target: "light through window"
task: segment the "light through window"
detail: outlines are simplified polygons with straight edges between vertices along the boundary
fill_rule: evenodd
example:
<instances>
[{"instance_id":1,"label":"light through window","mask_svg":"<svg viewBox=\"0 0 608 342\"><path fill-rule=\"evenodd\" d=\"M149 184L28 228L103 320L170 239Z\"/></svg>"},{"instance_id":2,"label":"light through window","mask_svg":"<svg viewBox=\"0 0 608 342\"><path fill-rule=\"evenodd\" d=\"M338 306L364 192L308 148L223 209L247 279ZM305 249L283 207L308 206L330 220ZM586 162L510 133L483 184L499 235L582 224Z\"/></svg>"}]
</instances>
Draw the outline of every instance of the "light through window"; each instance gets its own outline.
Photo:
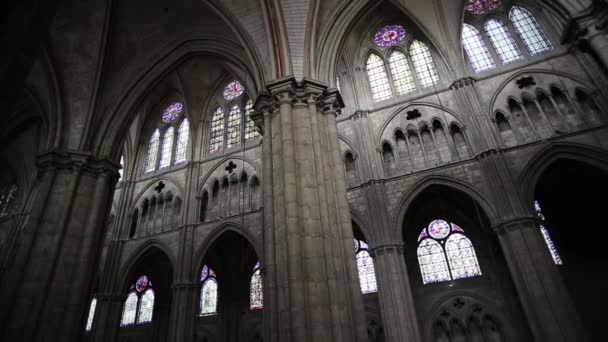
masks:
<instances>
[{"instance_id":1,"label":"light through window","mask_svg":"<svg viewBox=\"0 0 608 342\"><path fill-rule=\"evenodd\" d=\"M223 93L223 95L226 100L232 100L240 96L244 93L244 89L240 82L236 80L235 80L231 82L224 88Z\"/></svg>"},{"instance_id":2,"label":"light through window","mask_svg":"<svg viewBox=\"0 0 608 342\"><path fill-rule=\"evenodd\" d=\"M393 96L392 94L384 64L383 60L375 54L371 54L368 58L366 68L371 89L372 93L372 96L375 101L379 101L387 99Z\"/></svg>"},{"instance_id":3,"label":"light through window","mask_svg":"<svg viewBox=\"0 0 608 342\"><path fill-rule=\"evenodd\" d=\"M143 275L137 279L137 281L130 287L128 295L123 307L123 312L121 322L121 326L123 326L148 323L152 321L155 297L152 283L147 276Z\"/></svg>"},{"instance_id":4,"label":"light through window","mask_svg":"<svg viewBox=\"0 0 608 342\"><path fill-rule=\"evenodd\" d=\"M392 78L396 89L398 94L401 95L409 93L415 90L416 88L415 82L406 57L402 52L398 51L393 51L389 57L389 64Z\"/></svg>"},{"instance_id":5,"label":"light through window","mask_svg":"<svg viewBox=\"0 0 608 342\"><path fill-rule=\"evenodd\" d=\"M509 17L516 29L520 37L525 44L531 56L533 56L539 53L551 50L553 48L550 42L547 38L534 17L531 13L522 7L514 6L510 12Z\"/></svg>"},{"instance_id":6,"label":"light through window","mask_svg":"<svg viewBox=\"0 0 608 342\"><path fill-rule=\"evenodd\" d=\"M189 141L189 121L186 117L180 125L178 131L177 142L177 146L175 160L176 164L182 163L186 161L186 157Z\"/></svg>"},{"instance_id":7,"label":"light through window","mask_svg":"<svg viewBox=\"0 0 608 342\"><path fill-rule=\"evenodd\" d=\"M463 229L453 223L449 223L443 220L439 219L431 222L428 227L423 229L418 238L418 247L417 254L423 282L425 284L479 276L481 272L475 251L471 241L466 236Z\"/></svg>"},{"instance_id":8,"label":"light through window","mask_svg":"<svg viewBox=\"0 0 608 342\"><path fill-rule=\"evenodd\" d=\"M248 141L256 138L260 136L260 134L256 127L251 115L253 112L253 105L251 100L248 100L245 107L246 117L247 122L246 126L245 135L245 141Z\"/></svg>"},{"instance_id":9,"label":"light through window","mask_svg":"<svg viewBox=\"0 0 608 342\"><path fill-rule=\"evenodd\" d=\"M535 200L534 204L536 215L539 221L539 228L554 262L557 265L562 265L563 263L558 251L553 241L550 236L547 226L546 220L539 202Z\"/></svg>"},{"instance_id":10,"label":"light through window","mask_svg":"<svg viewBox=\"0 0 608 342\"><path fill-rule=\"evenodd\" d=\"M485 27L486 32L490 39L502 63L506 64L523 58L520 51L507 28L501 20L493 19L486 22Z\"/></svg>"},{"instance_id":11,"label":"light through window","mask_svg":"<svg viewBox=\"0 0 608 342\"><path fill-rule=\"evenodd\" d=\"M259 262L254 266L254 270L251 278L250 285L250 309L252 310L263 309L263 279L262 277L260 264Z\"/></svg>"},{"instance_id":12,"label":"light through window","mask_svg":"<svg viewBox=\"0 0 608 342\"><path fill-rule=\"evenodd\" d=\"M235 105L231 107L228 115L228 119L227 142L227 148L230 148L238 144L239 144L241 136L241 111L239 106Z\"/></svg>"},{"instance_id":13,"label":"light through window","mask_svg":"<svg viewBox=\"0 0 608 342\"><path fill-rule=\"evenodd\" d=\"M152 135L148 147L148 152L146 160L145 172L150 172L155 171L158 156L158 152L160 140L160 132L157 128Z\"/></svg>"},{"instance_id":14,"label":"light through window","mask_svg":"<svg viewBox=\"0 0 608 342\"><path fill-rule=\"evenodd\" d=\"M410 54L419 82L422 87L428 87L438 83L439 77L429 49L425 44L415 39L410 46Z\"/></svg>"},{"instance_id":15,"label":"light through window","mask_svg":"<svg viewBox=\"0 0 608 342\"><path fill-rule=\"evenodd\" d=\"M173 150L174 131L173 127L169 127L166 131L163 138L163 142L161 151L160 168L168 167L171 163L172 150Z\"/></svg>"},{"instance_id":16,"label":"light through window","mask_svg":"<svg viewBox=\"0 0 608 342\"><path fill-rule=\"evenodd\" d=\"M462 31L462 43L470 64L475 72L479 72L495 68L495 64L493 59L488 50L486 45L477 29L470 25L464 23Z\"/></svg>"},{"instance_id":17,"label":"light through window","mask_svg":"<svg viewBox=\"0 0 608 342\"><path fill-rule=\"evenodd\" d=\"M92 330L92 327L95 313L96 309L97 299L95 298L93 298L90 304L89 311L88 313L86 326L85 330L88 332Z\"/></svg>"},{"instance_id":18,"label":"light through window","mask_svg":"<svg viewBox=\"0 0 608 342\"><path fill-rule=\"evenodd\" d=\"M209 152L215 152L220 150L222 146L223 142L224 117L224 113L220 107L218 107L213 114L211 124L209 144Z\"/></svg>"},{"instance_id":19,"label":"light through window","mask_svg":"<svg viewBox=\"0 0 608 342\"><path fill-rule=\"evenodd\" d=\"M200 299L200 316L208 316L217 314L217 305L218 285L216 277L214 271L206 265L204 265L201 271L201 279L200 277L202 283Z\"/></svg>"},{"instance_id":20,"label":"light through window","mask_svg":"<svg viewBox=\"0 0 608 342\"><path fill-rule=\"evenodd\" d=\"M377 285L374 266L373 260L369 253L369 247L364 241L360 240L354 239L354 244L356 255L357 266L361 290L363 294L372 293L377 292Z\"/></svg>"}]
</instances>

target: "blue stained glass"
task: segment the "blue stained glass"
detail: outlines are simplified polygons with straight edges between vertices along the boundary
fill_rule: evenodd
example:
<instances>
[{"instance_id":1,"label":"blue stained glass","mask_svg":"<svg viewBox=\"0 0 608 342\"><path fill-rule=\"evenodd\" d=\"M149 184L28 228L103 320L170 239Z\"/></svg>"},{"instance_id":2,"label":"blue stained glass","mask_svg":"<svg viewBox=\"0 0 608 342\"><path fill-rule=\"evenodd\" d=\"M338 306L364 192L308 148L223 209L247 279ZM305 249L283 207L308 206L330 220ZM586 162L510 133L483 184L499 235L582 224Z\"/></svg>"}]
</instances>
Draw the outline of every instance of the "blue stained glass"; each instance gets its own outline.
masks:
<instances>
[{"instance_id":1,"label":"blue stained glass","mask_svg":"<svg viewBox=\"0 0 608 342\"><path fill-rule=\"evenodd\" d=\"M375 35L374 42L379 46L383 47L387 47L396 44L400 42L404 39L406 31L401 25L389 25L379 29Z\"/></svg>"},{"instance_id":2,"label":"blue stained glass","mask_svg":"<svg viewBox=\"0 0 608 342\"><path fill-rule=\"evenodd\" d=\"M501 4L501 0L466 0L465 7L466 11L475 15L483 15L488 13L498 8Z\"/></svg>"},{"instance_id":3,"label":"blue stained glass","mask_svg":"<svg viewBox=\"0 0 608 342\"><path fill-rule=\"evenodd\" d=\"M239 81L235 80L231 82L224 88L223 93L223 97L227 100L232 100L242 95L244 91L244 88Z\"/></svg>"},{"instance_id":4,"label":"blue stained glass","mask_svg":"<svg viewBox=\"0 0 608 342\"><path fill-rule=\"evenodd\" d=\"M418 238L418 242L419 242L423 239L427 237L428 237L428 233L427 233L426 229L427 228L423 229Z\"/></svg>"},{"instance_id":5,"label":"blue stained glass","mask_svg":"<svg viewBox=\"0 0 608 342\"><path fill-rule=\"evenodd\" d=\"M162 116L162 121L166 123L170 123L174 121L178 118L181 113L183 109L183 104L179 102L175 102L173 103L172 103L163 111Z\"/></svg>"},{"instance_id":6,"label":"blue stained glass","mask_svg":"<svg viewBox=\"0 0 608 342\"><path fill-rule=\"evenodd\" d=\"M137 291L141 293L142 292L146 290L149 284L149 280L147 276L144 275L144 276L139 277L135 285Z\"/></svg>"},{"instance_id":7,"label":"blue stained glass","mask_svg":"<svg viewBox=\"0 0 608 342\"><path fill-rule=\"evenodd\" d=\"M200 280L203 281L207 278L209 274L209 270L208 266L204 265L201 272L201 276Z\"/></svg>"}]
</instances>

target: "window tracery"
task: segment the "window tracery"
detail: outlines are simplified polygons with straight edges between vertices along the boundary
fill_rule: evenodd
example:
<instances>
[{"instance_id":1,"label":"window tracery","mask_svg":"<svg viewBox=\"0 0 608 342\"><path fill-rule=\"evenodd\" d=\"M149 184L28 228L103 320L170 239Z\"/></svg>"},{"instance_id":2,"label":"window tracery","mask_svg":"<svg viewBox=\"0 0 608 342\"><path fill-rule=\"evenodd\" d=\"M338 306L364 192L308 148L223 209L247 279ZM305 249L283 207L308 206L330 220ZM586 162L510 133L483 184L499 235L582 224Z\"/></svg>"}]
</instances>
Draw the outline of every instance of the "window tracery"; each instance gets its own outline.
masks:
<instances>
[{"instance_id":1,"label":"window tracery","mask_svg":"<svg viewBox=\"0 0 608 342\"><path fill-rule=\"evenodd\" d=\"M148 323L152 321L155 297L152 283L146 275L141 275L137 280L130 288L129 293L123 307L123 312L121 322L121 326L126 326L136 324L141 324Z\"/></svg>"},{"instance_id":2,"label":"window tracery","mask_svg":"<svg viewBox=\"0 0 608 342\"><path fill-rule=\"evenodd\" d=\"M484 24L485 30L497 53L503 65L519 60L523 58L519 49L503 21L498 19L491 19Z\"/></svg>"},{"instance_id":3,"label":"window tracery","mask_svg":"<svg viewBox=\"0 0 608 342\"><path fill-rule=\"evenodd\" d=\"M189 142L190 126L189 121L186 117L180 125L178 131L177 142L177 146L175 160L176 164L182 163L186 161L186 156Z\"/></svg>"},{"instance_id":4,"label":"window tracery","mask_svg":"<svg viewBox=\"0 0 608 342\"><path fill-rule=\"evenodd\" d=\"M526 46L531 56L547 51L554 49L551 44L540 27L535 17L526 9L518 6L513 6L509 14L509 17L520 37Z\"/></svg>"},{"instance_id":5,"label":"window tracery","mask_svg":"<svg viewBox=\"0 0 608 342\"><path fill-rule=\"evenodd\" d=\"M215 273L211 268L206 265L204 265L201 271L201 277L200 279L202 283L200 299L200 305L199 309L200 313L199 316L209 316L217 314L217 307L218 285Z\"/></svg>"},{"instance_id":6,"label":"window tracery","mask_svg":"<svg viewBox=\"0 0 608 342\"><path fill-rule=\"evenodd\" d=\"M156 171L156 165L158 156L158 152L160 140L160 132L157 128L152 135L149 142L148 152L146 160L146 164L145 171L146 173Z\"/></svg>"},{"instance_id":7,"label":"window tracery","mask_svg":"<svg viewBox=\"0 0 608 342\"><path fill-rule=\"evenodd\" d=\"M415 90L416 88L415 82L406 57L405 54L399 51L393 51L389 57L389 64L392 78L396 89L398 94L401 95L409 93Z\"/></svg>"},{"instance_id":8,"label":"window tracery","mask_svg":"<svg viewBox=\"0 0 608 342\"><path fill-rule=\"evenodd\" d=\"M406 31L401 25L389 25L379 29L376 33L374 37L374 41L378 46L383 47L387 47L396 44L400 42L404 39Z\"/></svg>"},{"instance_id":9,"label":"window tracery","mask_svg":"<svg viewBox=\"0 0 608 342\"><path fill-rule=\"evenodd\" d=\"M263 309L263 279L261 271L261 266L258 261L254 267L254 271L251 277L250 286L250 309L254 310Z\"/></svg>"},{"instance_id":10,"label":"window tracery","mask_svg":"<svg viewBox=\"0 0 608 342\"><path fill-rule=\"evenodd\" d=\"M227 148L230 148L236 145L240 142L241 128L241 123L242 117L240 108L236 105L231 107L228 115L228 119L227 142Z\"/></svg>"},{"instance_id":11,"label":"window tracery","mask_svg":"<svg viewBox=\"0 0 608 342\"><path fill-rule=\"evenodd\" d=\"M463 229L453 223L449 223L440 219L431 222L428 227L423 229L418 238L419 245L417 251L418 260L424 284L467 278L482 275L475 251L471 241L466 236Z\"/></svg>"},{"instance_id":12,"label":"window tracery","mask_svg":"<svg viewBox=\"0 0 608 342\"><path fill-rule=\"evenodd\" d=\"M253 104L251 100L248 100L245 107L245 111L247 119L247 123L245 133L245 141L249 141L254 139L260 136L260 134L255 125L255 123L251 117L251 115L253 112Z\"/></svg>"},{"instance_id":13,"label":"window tracery","mask_svg":"<svg viewBox=\"0 0 608 342\"><path fill-rule=\"evenodd\" d=\"M162 147L161 152L160 167L161 169L170 166L171 162L172 152L173 148L174 131L173 127L169 127L165 132L163 139Z\"/></svg>"},{"instance_id":14,"label":"window tracery","mask_svg":"<svg viewBox=\"0 0 608 342\"><path fill-rule=\"evenodd\" d=\"M462 33L462 43L470 63L475 72L479 72L495 68L496 66L492 57L478 30L474 27L464 23Z\"/></svg>"},{"instance_id":15,"label":"window tracery","mask_svg":"<svg viewBox=\"0 0 608 342\"><path fill-rule=\"evenodd\" d=\"M361 290L363 294L373 293L377 292L377 285L374 264L372 259L369 253L369 247L363 240L354 239L354 245L356 256L357 265L360 284Z\"/></svg>"},{"instance_id":16,"label":"window tracery","mask_svg":"<svg viewBox=\"0 0 608 342\"><path fill-rule=\"evenodd\" d=\"M368 59L366 67L369 81L374 101L379 101L387 99L393 96L392 94L383 60L375 54L371 54Z\"/></svg>"},{"instance_id":17,"label":"window tracery","mask_svg":"<svg viewBox=\"0 0 608 342\"><path fill-rule=\"evenodd\" d=\"M534 205L536 215L539 221L539 228L554 262L557 265L562 265L563 263L559 253L551 237L550 236L545 217L542 211L541 205L540 205L539 201L535 200Z\"/></svg>"},{"instance_id":18,"label":"window tracery","mask_svg":"<svg viewBox=\"0 0 608 342\"><path fill-rule=\"evenodd\" d=\"M414 40L410 47L410 55L420 83L421 87L428 87L437 84L439 80L438 74L430 51L427 45L418 40Z\"/></svg>"},{"instance_id":19,"label":"window tracery","mask_svg":"<svg viewBox=\"0 0 608 342\"><path fill-rule=\"evenodd\" d=\"M495 10L501 5L501 0L466 0L465 7L466 11L475 15L483 15Z\"/></svg>"}]
</instances>

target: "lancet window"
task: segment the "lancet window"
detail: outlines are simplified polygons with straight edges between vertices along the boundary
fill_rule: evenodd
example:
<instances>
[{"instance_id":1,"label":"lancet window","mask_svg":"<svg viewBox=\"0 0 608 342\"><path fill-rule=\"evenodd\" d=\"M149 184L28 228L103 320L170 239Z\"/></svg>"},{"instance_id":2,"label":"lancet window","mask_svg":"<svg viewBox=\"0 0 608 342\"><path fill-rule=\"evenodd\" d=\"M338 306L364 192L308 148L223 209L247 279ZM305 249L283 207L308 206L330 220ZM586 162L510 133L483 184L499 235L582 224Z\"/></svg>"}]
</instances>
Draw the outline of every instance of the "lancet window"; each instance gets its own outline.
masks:
<instances>
[{"instance_id":1,"label":"lancet window","mask_svg":"<svg viewBox=\"0 0 608 342\"><path fill-rule=\"evenodd\" d=\"M216 276L214 272L211 268L206 265L205 264L201 270L201 274L200 281L202 282L200 298L199 313L200 316L211 316L217 314L218 294L218 284Z\"/></svg>"},{"instance_id":2,"label":"lancet window","mask_svg":"<svg viewBox=\"0 0 608 342\"><path fill-rule=\"evenodd\" d=\"M123 312L121 322L121 326L125 326L139 324L143 324L151 322L153 317L155 294L153 288L152 283L147 276L143 275L137 279L137 281L130 287L128 295L123 307Z\"/></svg>"},{"instance_id":3,"label":"lancet window","mask_svg":"<svg viewBox=\"0 0 608 342\"><path fill-rule=\"evenodd\" d=\"M161 113L159 127L154 130L149 140L144 169L147 174L167 167L185 162L189 140L190 121L183 115L183 104L179 102L173 102Z\"/></svg>"},{"instance_id":4,"label":"lancet window","mask_svg":"<svg viewBox=\"0 0 608 342\"><path fill-rule=\"evenodd\" d=\"M354 246L356 255L356 259L358 272L361 290L363 294L373 293L377 292L377 285L374 265L373 260L369 253L369 247L363 240L354 239Z\"/></svg>"},{"instance_id":5,"label":"lancet window","mask_svg":"<svg viewBox=\"0 0 608 342\"><path fill-rule=\"evenodd\" d=\"M250 283L250 310L258 310L263 308L263 279L261 271L261 266L259 262L254 266L253 272Z\"/></svg>"},{"instance_id":6,"label":"lancet window","mask_svg":"<svg viewBox=\"0 0 608 342\"><path fill-rule=\"evenodd\" d=\"M535 200L534 205L536 215L539 222L538 225L544 240L555 264L558 265L562 265L563 263L559 253L549 233L548 226L539 201Z\"/></svg>"}]
</instances>

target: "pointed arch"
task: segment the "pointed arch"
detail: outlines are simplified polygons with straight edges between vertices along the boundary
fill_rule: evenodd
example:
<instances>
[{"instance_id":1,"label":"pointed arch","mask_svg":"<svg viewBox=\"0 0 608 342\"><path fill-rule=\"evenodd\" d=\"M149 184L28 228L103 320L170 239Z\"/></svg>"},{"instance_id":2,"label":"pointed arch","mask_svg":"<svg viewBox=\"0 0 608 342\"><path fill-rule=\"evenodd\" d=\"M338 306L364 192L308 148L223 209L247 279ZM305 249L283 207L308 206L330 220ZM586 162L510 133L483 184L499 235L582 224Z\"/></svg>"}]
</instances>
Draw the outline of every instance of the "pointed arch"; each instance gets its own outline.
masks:
<instances>
[{"instance_id":1,"label":"pointed arch","mask_svg":"<svg viewBox=\"0 0 608 342\"><path fill-rule=\"evenodd\" d=\"M154 290L150 288L142 295L140 302L137 320L138 325L139 324L151 322L153 317L154 302L155 298Z\"/></svg>"},{"instance_id":2,"label":"pointed arch","mask_svg":"<svg viewBox=\"0 0 608 342\"><path fill-rule=\"evenodd\" d=\"M261 266L259 262L254 266L254 270L250 280L250 310L258 310L263 308L263 279L261 271Z\"/></svg>"},{"instance_id":3,"label":"pointed arch","mask_svg":"<svg viewBox=\"0 0 608 342\"><path fill-rule=\"evenodd\" d=\"M461 41L470 65L475 73L480 72L496 68L494 60L489 51L478 30L473 26L465 23L462 27L462 36Z\"/></svg>"},{"instance_id":4,"label":"pointed arch","mask_svg":"<svg viewBox=\"0 0 608 342\"><path fill-rule=\"evenodd\" d=\"M239 144L241 140L241 127L242 115L240 107L237 105L233 105L230 109L228 114L227 131L227 142L226 147L229 148L233 147Z\"/></svg>"},{"instance_id":5,"label":"pointed arch","mask_svg":"<svg viewBox=\"0 0 608 342\"><path fill-rule=\"evenodd\" d=\"M145 168L145 172L152 172L156 170L156 166L157 162L159 145L160 141L160 132L157 128L153 133L149 141L148 147L148 151L146 159Z\"/></svg>"},{"instance_id":6,"label":"pointed arch","mask_svg":"<svg viewBox=\"0 0 608 342\"><path fill-rule=\"evenodd\" d=\"M129 293L123 307L123 311L121 321L121 326L131 325L135 323L137 312L138 298L136 294L135 290L129 291Z\"/></svg>"},{"instance_id":7,"label":"pointed arch","mask_svg":"<svg viewBox=\"0 0 608 342\"><path fill-rule=\"evenodd\" d=\"M161 152L160 163L160 169L165 168L171 165L171 161L173 149L174 137L174 127L169 127L165 132L163 136L163 140Z\"/></svg>"},{"instance_id":8,"label":"pointed arch","mask_svg":"<svg viewBox=\"0 0 608 342\"><path fill-rule=\"evenodd\" d=\"M393 50L390 54L388 60L390 70L393 82L398 95L401 95L409 93L415 90L416 86L407 58L404 53L398 50Z\"/></svg>"},{"instance_id":9,"label":"pointed arch","mask_svg":"<svg viewBox=\"0 0 608 342\"><path fill-rule=\"evenodd\" d=\"M189 144L190 138L190 123L188 118L184 118L178 129L177 142L176 152L175 159L175 164L179 164L185 162L187 159L187 152Z\"/></svg>"},{"instance_id":10,"label":"pointed arch","mask_svg":"<svg viewBox=\"0 0 608 342\"><path fill-rule=\"evenodd\" d=\"M371 53L368 58L366 64L366 69L373 100L377 102L383 100L393 97L392 92L389 82L384 62L381 57L374 53Z\"/></svg>"},{"instance_id":11,"label":"pointed arch","mask_svg":"<svg viewBox=\"0 0 608 342\"><path fill-rule=\"evenodd\" d=\"M423 280L423 284L446 281L451 279L448 269L448 266L443 249L437 241L430 239L425 239L418 245L417 254L418 260Z\"/></svg>"},{"instance_id":12,"label":"pointed arch","mask_svg":"<svg viewBox=\"0 0 608 342\"><path fill-rule=\"evenodd\" d=\"M377 292L377 285L375 269L373 260L369 252L369 247L367 243L362 240L356 238L354 239L356 260L359 279L362 294L374 293Z\"/></svg>"},{"instance_id":13,"label":"pointed arch","mask_svg":"<svg viewBox=\"0 0 608 342\"><path fill-rule=\"evenodd\" d=\"M224 129L224 113L221 107L217 107L214 112L211 119L210 131L209 142L209 152L211 153L219 151L223 147Z\"/></svg>"},{"instance_id":14,"label":"pointed arch","mask_svg":"<svg viewBox=\"0 0 608 342\"><path fill-rule=\"evenodd\" d=\"M520 51L507 27L501 19L490 19L484 24L484 28L494 48L502 63L503 64L507 64L524 58Z\"/></svg>"},{"instance_id":15,"label":"pointed arch","mask_svg":"<svg viewBox=\"0 0 608 342\"><path fill-rule=\"evenodd\" d=\"M414 40L410 46L410 55L421 87L427 87L435 85L439 82L439 76L430 50L426 44L418 40Z\"/></svg>"},{"instance_id":16,"label":"pointed arch","mask_svg":"<svg viewBox=\"0 0 608 342\"><path fill-rule=\"evenodd\" d=\"M513 6L509 13L509 19L513 24L519 36L526 46L527 49L531 56L544 52L552 50L553 46L541 28L536 19L527 9L519 6Z\"/></svg>"},{"instance_id":17,"label":"pointed arch","mask_svg":"<svg viewBox=\"0 0 608 342\"><path fill-rule=\"evenodd\" d=\"M448 262L453 279L459 279L482 275L473 245L470 239L463 234L459 233L454 233L446 240L445 247Z\"/></svg>"}]
</instances>

